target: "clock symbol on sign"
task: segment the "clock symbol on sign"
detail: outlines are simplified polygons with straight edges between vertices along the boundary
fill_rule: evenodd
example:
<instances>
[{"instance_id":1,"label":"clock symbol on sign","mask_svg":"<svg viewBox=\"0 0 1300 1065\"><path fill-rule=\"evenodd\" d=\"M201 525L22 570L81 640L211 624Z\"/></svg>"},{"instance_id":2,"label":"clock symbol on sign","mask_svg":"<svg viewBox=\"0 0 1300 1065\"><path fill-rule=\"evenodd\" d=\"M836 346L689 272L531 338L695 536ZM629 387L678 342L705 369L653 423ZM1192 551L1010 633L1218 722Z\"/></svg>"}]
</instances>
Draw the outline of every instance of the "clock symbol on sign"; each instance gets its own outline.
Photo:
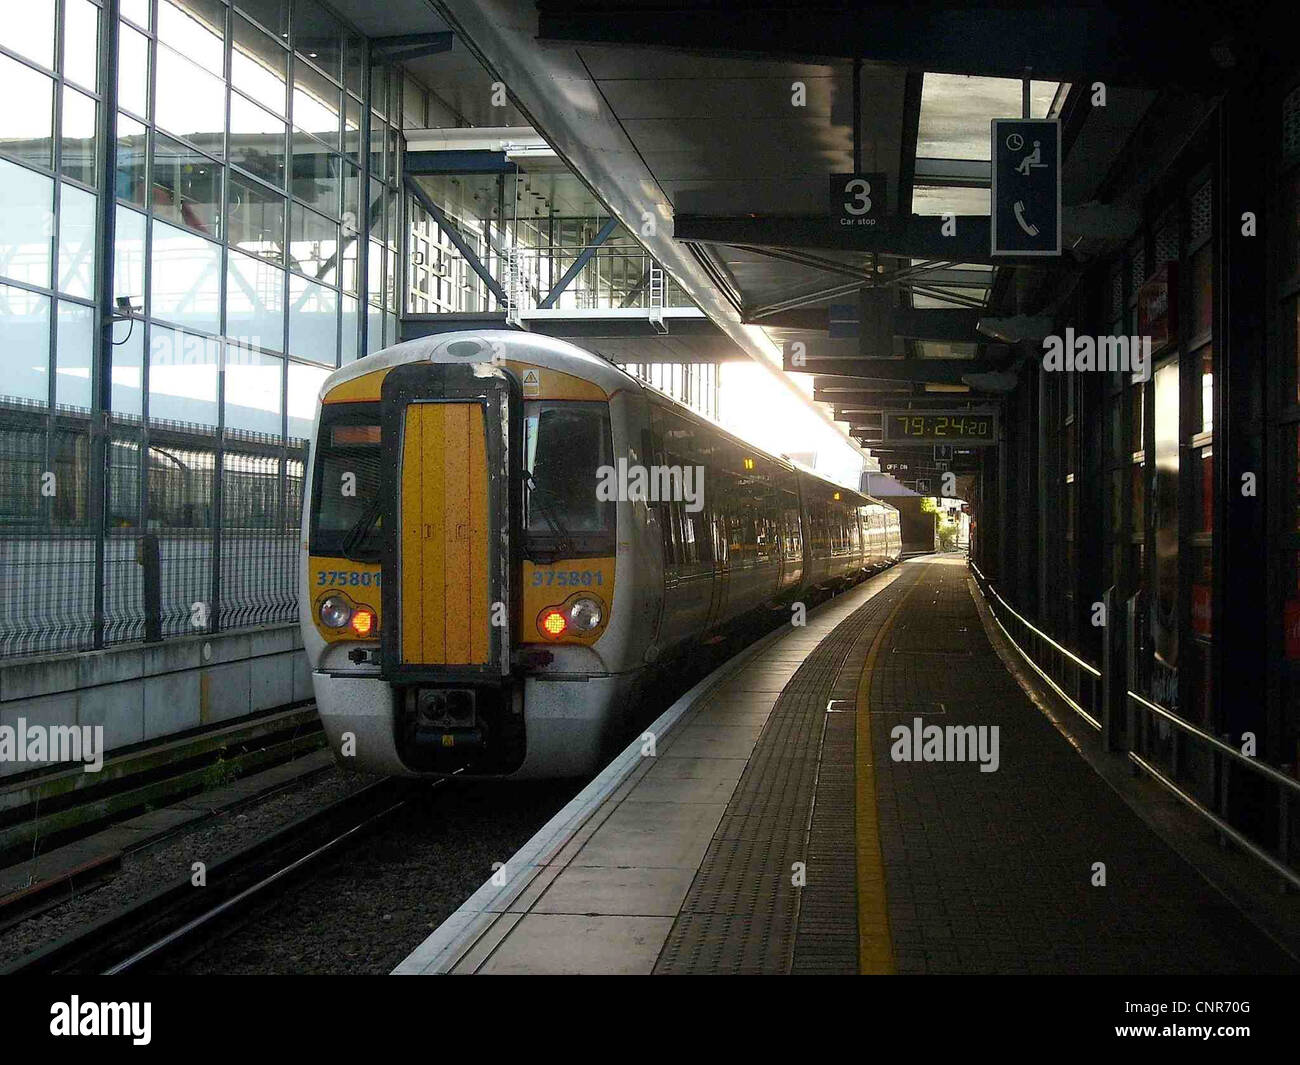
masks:
<instances>
[{"instance_id":1,"label":"clock symbol on sign","mask_svg":"<svg viewBox=\"0 0 1300 1065\"><path fill-rule=\"evenodd\" d=\"M1023 137L1017 133L1012 133L1006 139L1006 145L1009 150L1015 152L1021 150L1025 143Z\"/></svg>"}]
</instances>

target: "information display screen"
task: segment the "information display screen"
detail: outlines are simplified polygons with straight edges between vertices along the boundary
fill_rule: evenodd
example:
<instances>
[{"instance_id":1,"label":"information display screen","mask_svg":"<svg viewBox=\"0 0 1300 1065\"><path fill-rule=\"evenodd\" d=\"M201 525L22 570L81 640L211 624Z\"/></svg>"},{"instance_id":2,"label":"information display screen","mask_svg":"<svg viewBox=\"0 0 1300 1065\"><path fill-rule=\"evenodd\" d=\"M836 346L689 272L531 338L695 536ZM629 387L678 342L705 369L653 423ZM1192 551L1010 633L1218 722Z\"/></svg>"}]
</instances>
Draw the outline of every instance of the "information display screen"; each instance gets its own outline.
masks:
<instances>
[{"instance_id":1,"label":"information display screen","mask_svg":"<svg viewBox=\"0 0 1300 1065\"><path fill-rule=\"evenodd\" d=\"M996 444L997 440L997 426L995 413L975 414L965 412L907 411L884 411L884 441L892 443L944 443L968 445Z\"/></svg>"}]
</instances>

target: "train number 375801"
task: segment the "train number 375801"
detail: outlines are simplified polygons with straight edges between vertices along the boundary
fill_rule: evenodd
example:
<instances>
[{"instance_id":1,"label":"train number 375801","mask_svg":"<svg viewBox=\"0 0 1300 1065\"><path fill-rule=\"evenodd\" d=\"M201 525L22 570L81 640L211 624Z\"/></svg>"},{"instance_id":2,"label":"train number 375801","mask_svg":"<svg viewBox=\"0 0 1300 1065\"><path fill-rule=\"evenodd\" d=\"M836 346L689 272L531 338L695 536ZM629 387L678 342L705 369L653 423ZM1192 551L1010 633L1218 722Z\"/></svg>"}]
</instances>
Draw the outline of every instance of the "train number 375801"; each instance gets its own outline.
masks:
<instances>
[{"instance_id":1,"label":"train number 375801","mask_svg":"<svg viewBox=\"0 0 1300 1065\"><path fill-rule=\"evenodd\" d=\"M376 573L357 571L323 570L317 572L316 586L335 586L368 587L381 585L381 573Z\"/></svg>"},{"instance_id":2,"label":"train number 375801","mask_svg":"<svg viewBox=\"0 0 1300 1065\"><path fill-rule=\"evenodd\" d=\"M552 586L565 587L590 586L598 586L603 585L603 572L599 570L566 571L552 570L534 570L532 574L532 587Z\"/></svg>"}]
</instances>

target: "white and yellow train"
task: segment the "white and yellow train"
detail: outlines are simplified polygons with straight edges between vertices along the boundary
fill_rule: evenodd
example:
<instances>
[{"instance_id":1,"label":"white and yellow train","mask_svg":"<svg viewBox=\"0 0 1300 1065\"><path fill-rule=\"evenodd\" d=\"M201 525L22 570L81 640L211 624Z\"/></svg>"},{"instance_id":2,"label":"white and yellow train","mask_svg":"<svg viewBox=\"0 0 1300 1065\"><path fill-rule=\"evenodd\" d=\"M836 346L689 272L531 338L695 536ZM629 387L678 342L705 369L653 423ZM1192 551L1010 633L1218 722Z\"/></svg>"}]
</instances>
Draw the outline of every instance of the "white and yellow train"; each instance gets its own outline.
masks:
<instances>
[{"instance_id":1,"label":"white and yellow train","mask_svg":"<svg viewBox=\"0 0 1300 1065\"><path fill-rule=\"evenodd\" d=\"M322 386L307 473L299 613L321 719L334 750L360 768L396 775L569 776L593 773L638 722L637 693L650 672L749 618L854 582L897 561L900 550L898 514L892 507L807 473L742 441L602 359L567 343L515 330L447 333L394 346L335 371Z\"/></svg>"}]
</instances>

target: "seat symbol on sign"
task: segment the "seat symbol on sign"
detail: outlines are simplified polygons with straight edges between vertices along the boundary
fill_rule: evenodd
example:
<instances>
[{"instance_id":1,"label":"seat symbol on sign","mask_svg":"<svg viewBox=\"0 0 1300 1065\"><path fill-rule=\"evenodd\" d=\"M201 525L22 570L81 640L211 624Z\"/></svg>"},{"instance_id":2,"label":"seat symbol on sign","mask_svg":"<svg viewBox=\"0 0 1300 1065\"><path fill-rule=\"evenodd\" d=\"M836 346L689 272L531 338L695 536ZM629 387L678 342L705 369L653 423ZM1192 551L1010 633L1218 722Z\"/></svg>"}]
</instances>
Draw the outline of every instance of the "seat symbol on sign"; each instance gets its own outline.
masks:
<instances>
[{"instance_id":1,"label":"seat symbol on sign","mask_svg":"<svg viewBox=\"0 0 1300 1065\"><path fill-rule=\"evenodd\" d=\"M1041 162L1041 142L1036 140L1034 143L1033 151L1028 155L1018 164L1016 168L1019 173L1025 176L1029 176L1030 170L1036 168L1046 168L1048 164Z\"/></svg>"}]
</instances>

